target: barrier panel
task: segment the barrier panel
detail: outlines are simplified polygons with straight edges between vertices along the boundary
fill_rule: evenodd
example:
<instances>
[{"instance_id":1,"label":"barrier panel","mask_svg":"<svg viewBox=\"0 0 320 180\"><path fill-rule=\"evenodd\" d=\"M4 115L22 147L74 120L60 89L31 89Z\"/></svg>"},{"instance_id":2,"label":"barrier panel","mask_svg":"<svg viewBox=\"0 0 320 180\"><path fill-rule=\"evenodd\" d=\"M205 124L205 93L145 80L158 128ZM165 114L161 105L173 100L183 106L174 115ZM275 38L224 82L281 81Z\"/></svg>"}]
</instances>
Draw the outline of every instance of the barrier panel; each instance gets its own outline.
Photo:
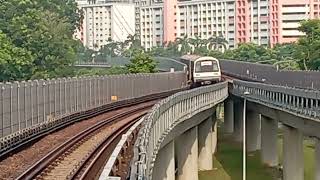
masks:
<instances>
[{"instance_id":1,"label":"barrier panel","mask_svg":"<svg viewBox=\"0 0 320 180\"><path fill-rule=\"evenodd\" d=\"M136 74L101 76L57 79L45 80L37 80L24 82L0 83L0 137L4 137L31 127L48 122L54 121L78 112L89 110L115 101L119 101L177 89L182 87L186 87L186 76L184 72L176 72L172 73Z\"/></svg>"},{"instance_id":2,"label":"barrier panel","mask_svg":"<svg viewBox=\"0 0 320 180\"><path fill-rule=\"evenodd\" d=\"M239 79L251 81L265 82L265 83L284 86L293 87L304 89L315 89L320 90L320 71L293 71L277 70L277 68L271 65L252 63L240 61L230 60L220 60L222 72L226 75L232 76Z\"/></svg>"}]
</instances>

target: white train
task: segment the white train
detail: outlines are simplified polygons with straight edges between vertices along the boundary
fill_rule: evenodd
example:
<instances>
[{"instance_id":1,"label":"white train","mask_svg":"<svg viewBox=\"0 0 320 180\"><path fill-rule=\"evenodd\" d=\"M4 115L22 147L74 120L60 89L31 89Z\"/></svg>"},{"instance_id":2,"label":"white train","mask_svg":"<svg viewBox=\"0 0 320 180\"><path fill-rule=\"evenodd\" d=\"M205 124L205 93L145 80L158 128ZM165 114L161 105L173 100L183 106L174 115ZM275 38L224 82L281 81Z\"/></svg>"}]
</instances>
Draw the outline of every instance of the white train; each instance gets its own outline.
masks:
<instances>
[{"instance_id":1,"label":"white train","mask_svg":"<svg viewBox=\"0 0 320 180\"><path fill-rule=\"evenodd\" d=\"M179 60L183 63L187 65L188 71L188 81L191 85L193 87L210 84L216 83L221 81L221 71L219 62L216 58L210 57L206 57L195 55L185 55L179 58Z\"/></svg>"}]
</instances>

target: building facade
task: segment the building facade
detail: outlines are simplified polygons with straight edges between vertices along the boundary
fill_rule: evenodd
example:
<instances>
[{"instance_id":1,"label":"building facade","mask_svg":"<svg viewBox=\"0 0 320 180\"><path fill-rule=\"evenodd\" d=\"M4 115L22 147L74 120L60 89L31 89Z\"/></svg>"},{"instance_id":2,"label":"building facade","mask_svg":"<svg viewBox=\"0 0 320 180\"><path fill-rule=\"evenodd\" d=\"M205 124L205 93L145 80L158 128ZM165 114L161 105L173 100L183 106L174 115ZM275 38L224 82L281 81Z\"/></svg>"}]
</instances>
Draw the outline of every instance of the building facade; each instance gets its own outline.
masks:
<instances>
[{"instance_id":1,"label":"building facade","mask_svg":"<svg viewBox=\"0 0 320 180\"><path fill-rule=\"evenodd\" d=\"M130 33L131 35L135 34L135 8L134 4L130 3L97 3L95 4L83 4L79 6L83 13L83 20L80 29L76 34L76 38L80 39L86 47L97 50L108 43L110 39L121 42L125 41Z\"/></svg>"},{"instance_id":2,"label":"building facade","mask_svg":"<svg viewBox=\"0 0 320 180\"><path fill-rule=\"evenodd\" d=\"M84 19L81 31L77 34L77 38L81 39L85 45L92 49L95 46L100 47L106 43L109 38L115 41L124 41L128 34L139 34L142 46L147 50L155 46L160 46L174 40L178 37L182 37L186 36L190 38L199 37L203 39L207 39L214 36L222 36L228 41L227 48L235 48L240 43L252 42L259 45L272 46L278 43L284 43L293 42L303 35L298 29L300 21L312 18L319 18L320 12L320 0L115 0L111 2L110 0L96 0L94 1L78 0L80 8L84 10Z\"/></svg>"},{"instance_id":3,"label":"building facade","mask_svg":"<svg viewBox=\"0 0 320 180\"><path fill-rule=\"evenodd\" d=\"M235 47L235 4L234 0L200 0L186 1L168 0L164 2L155 2L145 1L143 5L139 4L140 14L137 21L140 28L140 35L142 44L147 50L155 46L173 41L178 37L183 37L185 36L193 38L197 36L203 39L207 39L214 36L223 36L229 42L227 46L231 48Z\"/></svg>"},{"instance_id":4,"label":"building facade","mask_svg":"<svg viewBox=\"0 0 320 180\"><path fill-rule=\"evenodd\" d=\"M236 44L240 43L251 42L261 45L268 45L269 41L269 13L268 0L254 0L250 1L244 0L237 0L236 5Z\"/></svg>"},{"instance_id":5,"label":"building facade","mask_svg":"<svg viewBox=\"0 0 320 180\"><path fill-rule=\"evenodd\" d=\"M317 0L279 0L279 1L274 3L278 3L279 10L278 14L279 22L278 30L279 34L278 35L279 37L277 38L279 43L285 43L292 42L296 41L299 37L303 36L304 34L298 31L299 23L300 21L308 19L319 18L319 8L320 2ZM272 1L271 6L273 2L274 1Z\"/></svg>"},{"instance_id":6,"label":"building facade","mask_svg":"<svg viewBox=\"0 0 320 180\"><path fill-rule=\"evenodd\" d=\"M295 42L300 37L304 35L304 34L298 31L299 23L304 20L316 18L319 18L319 0L246 0L236 0L237 22L237 43L248 42L252 42L261 45L269 45L272 47L276 44Z\"/></svg>"}]
</instances>

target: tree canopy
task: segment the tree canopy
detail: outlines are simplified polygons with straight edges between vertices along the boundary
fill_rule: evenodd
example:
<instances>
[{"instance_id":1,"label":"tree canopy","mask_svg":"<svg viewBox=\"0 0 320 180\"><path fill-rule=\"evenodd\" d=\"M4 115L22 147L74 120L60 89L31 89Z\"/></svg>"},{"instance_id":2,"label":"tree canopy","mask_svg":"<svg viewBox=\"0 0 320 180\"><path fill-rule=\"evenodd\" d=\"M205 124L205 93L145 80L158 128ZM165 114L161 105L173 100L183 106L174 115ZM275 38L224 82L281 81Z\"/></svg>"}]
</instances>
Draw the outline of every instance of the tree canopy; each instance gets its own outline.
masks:
<instances>
[{"instance_id":1,"label":"tree canopy","mask_svg":"<svg viewBox=\"0 0 320 180\"><path fill-rule=\"evenodd\" d=\"M156 62L155 60L151 58L151 56L147 54L142 52L143 53L139 53L135 54L133 58L131 59L130 60L130 64L127 65L128 71L131 73L152 73L156 72Z\"/></svg>"},{"instance_id":2,"label":"tree canopy","mask_svg":"<svg viewBox=\"0 0 320 180\"><path fill-rule=\"evenodd\" d=\"M13 80L21 80L26 76L31 76L33 72L32 71L32 62L34 58L31 53L31 52L19 47L16 47L7 36L0 31L0 81Z\"/></svg>"},{"instance_id":3,"label":"tree canopy","mask_svg":"<svg viewBox=\"0 0 320 180\"><path fill-rule=\"evenodd\" d=\"M77 9L75 1L65 0L50 0L46 1L40 0L35 0L31 1L27 0L23 1L19 0L12 0L8 1L2 1L0 5L0 30L7 40L1 39L12 45L12 52L18 48L20 52L27 52L30 56L30 58L21 58L20 61L25 61L18 64L28 64L29 66L28 71L21 77L18 71L9 78L9 77L1 73L0 76L3 81L19 79L46 78L68 75L71 73L67 68L76 60L76 47L79 45L77 41L73 39L73 34L79 25L81 16ZM2 59L1 62L8 61L7 59Z\"/></svg>"},{"instance_id":4,"label":"tree canopy","mask_svg":"<svg viewBox=\"0 0 320 180\"><path fill-rule=\"evenodd\" d=\"M297 45L295 56L299 61L300 66L305 70L313 69L320 70L320 50L319 52L320 46L320 20L318 19L313 19L311 20L301 21L301 25L298 30L306 34L298 40Z\"/></svg>"},{"instance_id":5,"label":"tree canopy","mask_svg":"<svg viewBox=\"0 0 320 180\"><path fill-rule=\"evenodd\" d=\"M282 69L320 70L320 19L302 21L299 30L305 34L296 43L282 44L278 44L272 48L251 43L240 44L234 49L227 49L228 43L224 37L220 36L213 36L207 39L197 36L192 37L185 36L177 38L174 42L166 42L147 51L141 46L141 42L138 35L134 34L128 36L126 41L122 42L117 42L110 39L108 43L97 52L84 47L80 41L73 39L74 33L81 24L82 14L77 8L75 0L11 0L9 1L1 1L0 6L0 81L26 80L40 78L50 78L79 75L87 72L90 74L101 74L101 71L89 71L77 72L71 67L75 61L103 61L109 57L123 56L131 58L131 64L128 65L126 70L122 69L115 69L109 72L115 72L113 73L126 72L136 73L141 72L155 72L156 65L151 56L177 57L186 54L195 54L211 56L218 58L231 59L252 62L276 65Z\"/></svg>"}]
</instances>

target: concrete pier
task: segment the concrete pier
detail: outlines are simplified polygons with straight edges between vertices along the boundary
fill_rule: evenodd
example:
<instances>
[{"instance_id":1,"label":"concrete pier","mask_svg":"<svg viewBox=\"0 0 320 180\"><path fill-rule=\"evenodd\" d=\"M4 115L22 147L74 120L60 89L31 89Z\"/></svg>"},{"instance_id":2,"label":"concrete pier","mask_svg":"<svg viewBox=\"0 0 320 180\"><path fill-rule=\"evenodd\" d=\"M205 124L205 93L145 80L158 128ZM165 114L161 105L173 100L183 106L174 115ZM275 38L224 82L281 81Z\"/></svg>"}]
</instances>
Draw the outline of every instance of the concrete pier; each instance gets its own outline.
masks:
<instances>
[{"instance_id":1,"label":"concrete pier","mask_svg":"<svg viewBox=\"0 0 320 180\"><path fill-rule=\"evenodd\" d=\"M247 142L246 140L247 150L249 152L255 151L259 149L260 149L260 143L261 139L260 132L260 116L257 112L251 111L247 111L246 118L246 134Z\"/></svg>"},{"instance_id":2,"label":"concrete pier","mask_svg":"<svg viewBox=\"0 0 320 180\"><path fill-rule=\"evenodd\" d=\"M234 104L232 99L229 99L225 101L224 106L224 132L227 133L233 133L234 131Z\"/></svg>"},{"instance_id":3,"label":"concrete pier","mask_svg":"<svg viewBox=\"0 0 320 180\"><path fill-rule=\"evenodd\" d=\"M242 142L243 138L243 102L236 102L238 103L234 103L234 129L233 138L234 136L235 141Z\"/></svg>"},{"instance_id":4,"label":"concrete pier","mask_svg":"<svg viewBox=\"0 0 320 180\"><path fill-rule=\"evenodd\" d=\"M160 149L159 153L158 153L157 157L153 171L153 180L175 180L175 171L174 152L174 141L169 142L167 145Z\"/></svg>"},{"instance_id":5,"label":"concrete pier","mask_svg":"<svg viewBox=\"0 0 320 180\"><path fill-rule=\"evenodd\" d=\"M283 149L283 174L284 180L303 180L304 178L304 171L303 150L303 134L297 129L284 125L283 130L284 128Z\"/></svg>"},{"instance_id":6,"label":"concrete pier","mask_svg":"<svg viewBox=\"0 0 320 180\"><path fill-rule=\"evenodd\" d=\"M278 132L278 121L264 116L261 116L261 152L262 162L266 164L271 167L277 166L279 162L278 161L278 151L277 144L278 138L277 140Z\"/></svg>"},{"instance_id":7,"label":"concrete pier","mask_svg":"<svg viewBox=\"0 0 320 180\"><path fill-rule=\"evenodd\" d=\"M217 150L218 132L217 134L217 132L218 128L217 130L217 121L215 121L217 120L213 121L212 128L212 154L214 154Z\"/></svg>"},{"instance_id":8,"label":"concrete pier","mask_svg":"<svg viewBox=\"0 0 320 180\"><path fill-rule=\"evenodd\" d=\"M210 170L213 168L212 165L212 126L213 122L211 118L209 118L203 122L199 125L198 126L198 145L199 153L198 162L198 166L199 170Z\"/></svg>"},{"instance_id":9,"label":"concrete pier","mask_svg":"<svg viewBox=\"0 0 320 180\"><path fill-rule=\"evenodd\" d=\"M178 179L176 180L188 180L186 179L198 180L198 132L197 127L193 127L178 137L177 138L175 142L175 153L177 162L177 166L178 170L176 178Z\"/></svg>"}]
</instances>

